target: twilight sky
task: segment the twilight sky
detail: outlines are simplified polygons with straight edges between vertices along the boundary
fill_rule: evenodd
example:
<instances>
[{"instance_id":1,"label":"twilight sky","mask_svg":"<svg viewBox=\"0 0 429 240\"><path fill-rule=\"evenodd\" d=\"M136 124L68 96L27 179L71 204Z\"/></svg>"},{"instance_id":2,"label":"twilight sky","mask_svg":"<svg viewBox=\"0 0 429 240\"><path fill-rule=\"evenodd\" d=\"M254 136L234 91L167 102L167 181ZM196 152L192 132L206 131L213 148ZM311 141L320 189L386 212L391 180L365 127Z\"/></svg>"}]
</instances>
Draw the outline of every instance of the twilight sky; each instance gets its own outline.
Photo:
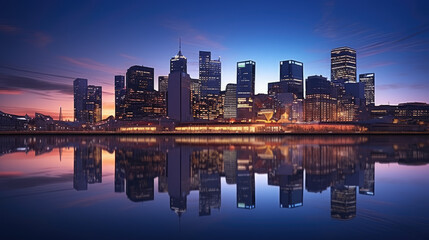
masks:
<instances>
[{"instance_id":1,"label":"twilight sky","mask_svg":"<svg viewBox=\"0 0 429 240\"><path fill-rule=\"evenodd\" d=\"M357 73L376 72L376 104L394 104L410 101L429 102L429 1L398 0L380 1L231 1L32 1L5 1L1 2L0 17L0 110L9 113L34 115L35 111L49 114L57 120L60 106L65 117L71 119L73 114L72 80L78 77L87 78L90 84L103 86L103 118L114 114L114 98L113 91L114 75L123 74L131 65L143 65L155 68L155 89L159 75L167 75L169 71L169 59L178 52L178 38L182 37L182 52L188 59L188 71L193 78L198 78L198 50L212 51L212 57L220 56L222 63L222 90L229 83L236 83L236 61L256 60L256 93L267 93L267 82L279 81L279 61L292 59L304 62L304 76L321 75L330 78L330 50L335 47L349 46L357 50Z\"/></svg>"}]
</instances>

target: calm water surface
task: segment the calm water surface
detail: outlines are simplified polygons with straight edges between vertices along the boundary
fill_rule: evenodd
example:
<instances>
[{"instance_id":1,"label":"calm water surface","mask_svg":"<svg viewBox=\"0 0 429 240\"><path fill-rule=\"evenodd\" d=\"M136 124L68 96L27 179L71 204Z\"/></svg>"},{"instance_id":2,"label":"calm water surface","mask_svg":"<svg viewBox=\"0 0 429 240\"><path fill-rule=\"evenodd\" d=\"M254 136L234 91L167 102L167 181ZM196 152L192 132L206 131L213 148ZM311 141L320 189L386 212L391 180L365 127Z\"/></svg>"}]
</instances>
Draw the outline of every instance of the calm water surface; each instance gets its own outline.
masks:
<instances>
[{"instance_id":1,"label":"calm water surface","mask_svg":"<svg viewBox=\"0 0 429 240\"><path fill-rule=\"evenodd\" d=\"M341 239L429 239L429 136L398 136L254 137L134 137L122 136L102 137L22 136L0 138L0 228L3 239L56 238L172 239L177 238L200 239L314 239L318 238Z\"/></svg>"}]
</instances>

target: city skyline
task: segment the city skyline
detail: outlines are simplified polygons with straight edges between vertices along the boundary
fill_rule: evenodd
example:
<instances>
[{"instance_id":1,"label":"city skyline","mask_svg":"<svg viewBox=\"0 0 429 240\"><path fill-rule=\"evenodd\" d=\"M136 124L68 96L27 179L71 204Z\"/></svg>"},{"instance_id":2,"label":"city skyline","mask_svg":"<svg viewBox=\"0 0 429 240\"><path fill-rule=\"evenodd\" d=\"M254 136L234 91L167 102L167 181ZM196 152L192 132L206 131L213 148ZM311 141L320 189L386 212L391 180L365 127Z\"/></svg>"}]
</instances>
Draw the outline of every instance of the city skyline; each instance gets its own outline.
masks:
<instances>
[{"instance_id":1,"label":"city skyline","mask_svg":"<svg viewBox=\"0 0 429 240\"><path fill-rule=\"evenodd\" d=\"M13 14L20 4L10 2L1 10L0 35L5 54L0 59L0 111L22 115L28 113L31 117L36 111L57 118L61 107L63 118L73 120L73 100L72 81L77 78L83 78L103 89L103 119L115 114L114 75L124 75L129 67L136 65L154 68L154 80L169 73L168 61L177 51L178 39L182 38L182 52L188 59L188 72L191 78L198 78L198 51L211 51L213 60L221 56L222 65L221 90L225 90L227 84L236 82L236 63L248 59L256 61L255 94L267 92L267 83L279 81L279 61L293 59L304 64L304 80L313 75L321 75L330 79L330 51L336 47L348 46L356 50L357 66L356 76L366 73L377 73L375 104L396 104L404 102L428 102L426 78L428 74L427 62L428 56L429 22L425 14L429 5L421 0L408 3L397 2L386 6L381 2L371 3L372 7L367 10L365 3L354 4L331 1L313 3L315 8L307 8L301 3L295 3L296 10L306 10L302 16L292 11L285 15L271 6L259 6L262 11L257 13L253 5L248 17L249 26L235 30L241 21L232 12L239 6L230 2L224 10L217 6L210 10L205 23L198 20L204 17L196 10L202 7L192 1L183 5L164 8L156 3L147 3L149 8L156 10L146 16L140 14L131 21L121 17L113 17L114 13L131 14L143 6L136 5L134 10L126 4L119 6L113 3L106 3L104 11L94 11L99 4L85 5L78 3L62 3L50 4L30 3L19 12L27 15ZM291 38L277 31L284 27L280 22L281 17L285 17L282 22L295 19L299 20L290 30L302 37ZM346 8L365 9L365 16L360 16L358 11L344 13ZM241 40L237 36L249 34L252 29L258 30L248 39ZM44 9L42 15L35 14L38 9ZM376 11L377 5L383 6L383 11ZM146 37L143 30L153 33ZM138 25L143 32L134 31ZM176 17L168 16L172 12L177 13ZM98 35L92 32L99 28ZM232 23L228 27L223 23ZM61 29L66 25L67 31ZM155 80L155 90L158 84Z\"/></svg>"}]
</instances>

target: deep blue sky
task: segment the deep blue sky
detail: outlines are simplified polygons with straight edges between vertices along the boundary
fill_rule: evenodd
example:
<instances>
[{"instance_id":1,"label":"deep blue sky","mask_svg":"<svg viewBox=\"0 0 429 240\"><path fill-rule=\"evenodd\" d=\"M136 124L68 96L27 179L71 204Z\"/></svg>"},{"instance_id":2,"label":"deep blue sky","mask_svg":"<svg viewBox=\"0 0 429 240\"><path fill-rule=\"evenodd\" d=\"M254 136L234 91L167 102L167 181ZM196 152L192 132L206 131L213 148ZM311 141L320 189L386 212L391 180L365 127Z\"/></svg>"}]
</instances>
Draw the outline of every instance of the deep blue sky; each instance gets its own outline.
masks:
<instances>
[{"instance_id":1,"label":"deep blue sky","mask_svg":"<svg viewBox=\"0 0 429 240\"><path fill-rule=\"evenodd\" d=\"M372 1L139 1L3 1L0 10L0 110L13 113L30 113L41 111L56 116L61 105L65 116L71 116L73 111L71 84L74 77L88 77L90 84L103 85L103 116L113 114L113 75L125 73L128 67L138 64L155 68L155 77L168 74L169 60L178 51L178 38L182 37L182 52L188 59L188 71L194 79L198 77L198 50L210 50L214 57L221 56L222 66L222 89L227 83L236 82L236 62L250 59L256 61L256 91L262 93L267 92L267 82L279 81L279 61L293 59L304 62L304 77L315 74L330 77L330 49L349 45L357 50L358 73L376 72L376 104L394 104L407 101L420 101L429 102L429 1Z\"/></svg>"}]
</instances>

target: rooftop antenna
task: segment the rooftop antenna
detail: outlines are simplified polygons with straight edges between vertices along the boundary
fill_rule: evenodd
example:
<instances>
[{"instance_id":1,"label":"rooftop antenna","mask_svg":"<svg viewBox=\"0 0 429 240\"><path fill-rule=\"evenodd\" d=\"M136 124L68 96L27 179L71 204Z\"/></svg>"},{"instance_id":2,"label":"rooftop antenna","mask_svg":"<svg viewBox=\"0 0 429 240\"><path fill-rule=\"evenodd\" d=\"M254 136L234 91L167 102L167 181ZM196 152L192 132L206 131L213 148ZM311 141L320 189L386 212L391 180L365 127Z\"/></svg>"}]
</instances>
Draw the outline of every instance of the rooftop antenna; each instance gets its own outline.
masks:
<instances>
[{"instance_id":1,"label":"rooftop antenna","mask_svg":"<svg viewBox=\"0 0 429 240\"><path fill-rule=\"evenodd\" d=\"M179 50L181 53L181 37L179 37Z\"/></svg>"}]
</instances>

